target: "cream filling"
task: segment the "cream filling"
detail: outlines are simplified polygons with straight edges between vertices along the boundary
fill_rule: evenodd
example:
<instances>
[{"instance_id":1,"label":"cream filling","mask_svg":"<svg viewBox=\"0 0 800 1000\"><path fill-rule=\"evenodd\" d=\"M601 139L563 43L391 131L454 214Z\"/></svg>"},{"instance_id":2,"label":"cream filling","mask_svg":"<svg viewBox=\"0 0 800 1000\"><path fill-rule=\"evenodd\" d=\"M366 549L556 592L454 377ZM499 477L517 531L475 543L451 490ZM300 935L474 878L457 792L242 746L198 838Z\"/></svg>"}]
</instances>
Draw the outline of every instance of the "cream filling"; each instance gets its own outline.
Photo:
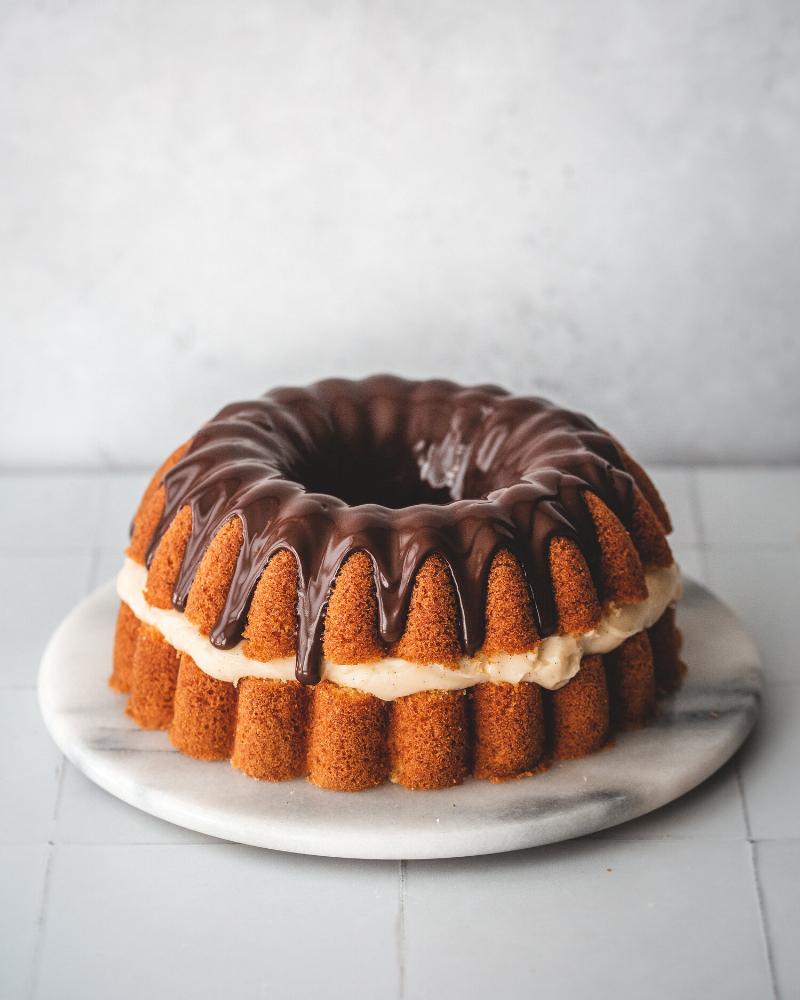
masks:
<instances>
[{"instance_id":1,"label":"cream filling","mask_svg":"<svg viewBox=\"0 0 800 1000\"><path fill-rule=\"evenodd\" d=\"M398 658L390 657L368 663L348 665L322 660L322 676L337 684L358 689L388 701L425 690L457 690L485 682L534 682L552 691L563 686L578 673L582 656L594 653L607 653L620 645L629 637L654 624L681 593L680 571L674 562L670 567L648 571L645 576L648 594L644 601L634 604L610 605L595 629L579 635L553 635L542 640L536 649L527 653L463 657L455 668L437 664L420 664ZM230 649L217 649L182 612L151 607L146 598L147 569L127 557L117 579L117 594L139 620L157 629L169 644L192 657L199 668L214 678L236 684L244 676L290 681L295 675L295 658L291 657L264 662L248 657L243 642Z\"/></svg>"}]
</instances>

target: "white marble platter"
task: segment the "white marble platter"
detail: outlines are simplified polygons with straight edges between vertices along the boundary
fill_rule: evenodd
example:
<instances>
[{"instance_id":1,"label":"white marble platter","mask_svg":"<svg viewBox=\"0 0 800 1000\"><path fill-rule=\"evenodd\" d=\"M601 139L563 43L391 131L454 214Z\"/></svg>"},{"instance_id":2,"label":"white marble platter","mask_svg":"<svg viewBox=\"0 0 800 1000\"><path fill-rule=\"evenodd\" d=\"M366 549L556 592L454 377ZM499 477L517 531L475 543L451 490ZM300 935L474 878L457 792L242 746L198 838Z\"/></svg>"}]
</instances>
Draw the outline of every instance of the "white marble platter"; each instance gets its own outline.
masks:
<instances>
[{"instance_id":1,"label":"white marble platter","mask_svg":"<svg viewBox=\"0 0 800 1000\"><path fill-rule=\"evenodd\" d=\"M411 792L389 784L358 795L323 791L304 780L273 784L252 780L225 763L198 762L173 750L166 733L140 730L124 713L124 698L107 687L117 602L112 582L98 589L69 614L51 638L42 661L38 685L41 710L52 737L68 759L94 782L119 798L164 820L216 837L255 846L316 855L376 859L446 858L503 852L565 840L622 823L664 805L701 783L731 757L752 729L760 704L761 676L758 651L734 615L703 586L688 580L678 614L689 672L681 692L661 704L657 720L648 728L620 736L611 748L582 760L559 763L542 775L501 784L470 780L460 787L432 792Z\"/></svg>"}]
</instances>

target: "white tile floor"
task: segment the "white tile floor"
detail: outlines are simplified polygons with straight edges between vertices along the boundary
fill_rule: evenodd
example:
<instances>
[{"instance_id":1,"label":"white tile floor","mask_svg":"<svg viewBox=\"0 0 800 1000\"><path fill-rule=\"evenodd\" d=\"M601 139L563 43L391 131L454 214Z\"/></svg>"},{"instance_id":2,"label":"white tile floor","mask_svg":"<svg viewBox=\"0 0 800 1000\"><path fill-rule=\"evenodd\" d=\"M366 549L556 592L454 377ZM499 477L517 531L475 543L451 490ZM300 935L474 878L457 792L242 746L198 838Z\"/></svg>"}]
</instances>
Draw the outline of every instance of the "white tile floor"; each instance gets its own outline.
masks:
<instances>
[{"instance_id":1,"label":"white tile floor","mask_svg":"<svg viewBox=\"0 0 800 1000\"><path fill-rule=\"evenodd\" d=\"M541 992L543 996L666 997L720 996L750 998L770 995L770 974L763 941L748 844L742 840L617 841L586 838L581 841L491 858L481 865L467 859L409 866L405 908L406 980L410 997L516 998ZM473 942L469 947L441 949L443 927L450 942ZM455 979L460 989L451 993Z\"/></svg>"},{"instance_id":2,"label":"white tile floor","mask_svg":"<svg viewBox=\"0 0 800 1000\"><path fill-rule=\"evenodd\" d=\"M800 470L670 469L654 471L676 521L674 548L686 570L709 583L736 609L761 644L767 679L765 709L756 734L733 763L693 793L648 817L579 841L505 856L444 862L364 863L307 858L225 844L163 823L111 798L62 761L39 720L34 691L39 656L50 629L80 596L115 571L132 511L147 477L139 473L0 475L0 616L7 652L0 679L0 998L219 997L237 991L240 996L502 997L800 997L800 784L800 676L790 636L798 603L800 560ZM776 516L761 519L759 487L765 476L786 502ZM34 597L43 625L32 634L27 609ZM70 512L67 530L51 513L66 508Z\"/></svg>"},{"instance_id":3,"label":"white tile floor","mask_svg":"<svg viewBox=\"0 0 800 1000\"><path fill-rule=\"evenodd\" d=\"M100 996L210 998L280 996L373 997L377 1000L397 996L399 968L397 958L398 882L396 865L324 860L266 852L235 845L58 845L53 860L35 980L35 996L84 999L94 986Z\"/></svg>"}]
</instances>

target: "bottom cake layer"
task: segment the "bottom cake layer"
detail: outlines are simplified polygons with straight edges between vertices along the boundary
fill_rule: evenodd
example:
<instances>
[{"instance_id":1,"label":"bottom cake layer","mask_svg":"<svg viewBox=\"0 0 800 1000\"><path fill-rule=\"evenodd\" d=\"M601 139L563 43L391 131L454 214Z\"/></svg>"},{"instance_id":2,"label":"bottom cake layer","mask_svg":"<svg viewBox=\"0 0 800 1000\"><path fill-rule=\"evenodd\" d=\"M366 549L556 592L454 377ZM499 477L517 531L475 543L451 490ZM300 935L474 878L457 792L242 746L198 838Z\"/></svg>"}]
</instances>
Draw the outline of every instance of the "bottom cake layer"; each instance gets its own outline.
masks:
<instances>
[{"instance_id":1,"label":"bottom cake layer","mask_svg":"<svg viewBox=\"0 0 800 1000\"><path fill-rule=\"evenodd\" d=\"M613 732L645 725L654 713L657 695L675 691L684 670L679 658L680 638L671 607L651 629L637 633L608 655L584 656L579 673L562 688L551 692L533 683L481 683L471 688L451 691L429 690L386 702L365 692L324 681L310 688L293 681L246 677L236 686L203 673L189 656L173 649L156 629L139 621L124 602L118 616L111 687L130 696L126 712L143 728L166 729L175 748L200 760L227 760L252 778L277 782L305 775L322 788L356 792L390 780L412 789L433 789L458 784L468 775L497 781L524 776L546 768L551 760L578 758L604 747Z\"/></svg>"}]
</instances>

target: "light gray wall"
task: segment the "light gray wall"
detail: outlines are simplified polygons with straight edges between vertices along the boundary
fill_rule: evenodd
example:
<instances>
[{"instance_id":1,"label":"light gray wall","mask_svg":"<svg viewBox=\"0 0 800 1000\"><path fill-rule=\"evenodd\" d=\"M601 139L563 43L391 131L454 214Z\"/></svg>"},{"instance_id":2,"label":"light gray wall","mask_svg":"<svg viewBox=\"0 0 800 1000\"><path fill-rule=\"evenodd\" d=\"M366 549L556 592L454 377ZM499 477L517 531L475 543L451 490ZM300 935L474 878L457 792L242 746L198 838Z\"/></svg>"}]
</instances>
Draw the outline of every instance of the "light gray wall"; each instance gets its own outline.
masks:
<instances>
[{"instance_id":1,"label":"light gray wall","mask_svg":"<svg viewBox=\"0 0 800 1000\"><path fill-rule=\"evenodd\" d=\"M800 190L799 186L800 34L797 3L633 0L626 2L229 2L213 1L6 3L0 7L0 417L0 463L124 464L153 462L225 402L280 384L381 370L504 383L517 390L541 392L595 415L646 460L797 460L800 448Z\"/></svg>"}]
</instances>

